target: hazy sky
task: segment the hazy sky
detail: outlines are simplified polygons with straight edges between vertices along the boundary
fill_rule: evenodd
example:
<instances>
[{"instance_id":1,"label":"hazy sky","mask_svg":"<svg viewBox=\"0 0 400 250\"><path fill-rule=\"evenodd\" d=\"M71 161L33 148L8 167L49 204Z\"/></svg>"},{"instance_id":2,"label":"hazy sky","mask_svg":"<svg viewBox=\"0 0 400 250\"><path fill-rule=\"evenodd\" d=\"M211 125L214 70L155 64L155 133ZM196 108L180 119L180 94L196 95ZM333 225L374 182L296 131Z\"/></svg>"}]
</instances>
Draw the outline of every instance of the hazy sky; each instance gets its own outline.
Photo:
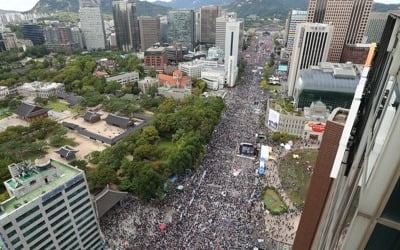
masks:
<instances>
[{"instance_id":1,"label":"hazy sky","mask_svg":"<svg viewBox=\"0 0 400 250\"><path fill-rule=\"evenodd\" d=\"M11 10L26 11L32 8L38 1L39 0L0 0L0 9ZM375 0L376 2L385 3L399 3L400 5L400 0ZM146 1L153 2L157 0L155 0L148 0ZM169 0L160 0L163 1L171 1Z\"/></svg>"}]
</instances>

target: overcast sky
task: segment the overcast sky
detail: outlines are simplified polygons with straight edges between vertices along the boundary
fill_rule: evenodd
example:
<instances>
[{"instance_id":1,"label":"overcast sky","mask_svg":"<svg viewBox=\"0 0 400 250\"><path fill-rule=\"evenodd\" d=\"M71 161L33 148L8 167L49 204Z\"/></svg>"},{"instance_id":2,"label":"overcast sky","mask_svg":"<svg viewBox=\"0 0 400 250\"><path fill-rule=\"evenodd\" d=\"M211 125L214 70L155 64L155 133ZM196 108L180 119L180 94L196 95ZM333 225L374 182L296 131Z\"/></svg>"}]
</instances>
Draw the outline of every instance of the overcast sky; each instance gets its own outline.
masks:
<instances>
[{"instance_id":1,"label":"overcast sky","mask_svg":"<svg viewBox=\"0 0 400 250\"><path fill-rule=\"evenodd\" d=\"M25 11L29 10L39 1L37 0L0 0L0 9L10 10ZM399 3L400 5L400 0L375 0L376 2L385 3ZM153 2L157 0L155 0L148 0L146 1ZM169 0L160 0L163 1L171 1Z\"/></svg>"}]
</instances>

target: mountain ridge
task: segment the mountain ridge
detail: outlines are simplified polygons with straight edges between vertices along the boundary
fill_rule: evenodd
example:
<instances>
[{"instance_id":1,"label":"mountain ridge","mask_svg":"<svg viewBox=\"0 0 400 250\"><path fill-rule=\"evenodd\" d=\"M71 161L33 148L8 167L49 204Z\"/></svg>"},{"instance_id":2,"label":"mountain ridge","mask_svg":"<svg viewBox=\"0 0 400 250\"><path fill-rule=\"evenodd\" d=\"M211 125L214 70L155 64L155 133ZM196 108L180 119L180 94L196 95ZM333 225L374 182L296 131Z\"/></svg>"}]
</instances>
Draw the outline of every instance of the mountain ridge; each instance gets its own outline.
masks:
<instances>
[{"instance_id":1,"label":"mountain ridge","mask_svg":"<svg viewBox=\"0 0 400 250\"><path fill-rule=\"evenodd\" d=\"M226 8L227 10L237 12L239 17L245 17L251 14L255 14L261 17L273 16L279 18L286 18L288 11L292 9L307 10L308 6L309 0L236 0L230 4ZM387 12L393 10L400 9L400 4L388 4L378 3L374 2L373 6L372 11Z\"/></svg>"},{"instance_id":2,"label":"mountain ridge","mask_svg":"<svg viewBox=\"0 0 400 250\"><path fill-rule=\"evenodd\" d=\"M267 16L279 18L286 18L289 10L294 9L302 9L304 10L308 8L308 0L235 0L234 2L228 5L226 9L230 11L238 12L237 13L239 17L245 17L251 14L255 14L261 17L267 17Z\"/></svg>"},{"instance_id":3,"label":"mountain ridge","mask_svg":"<svg viewBox=\"0 0 400 250\"><path fill-rule=\"evenodd\" d=\"M137 1L137 7L138 15L150 15L148 16L165 15L170 9L177 8L182 8L195 9L207 5L223 5L224 10L237 12L240 17L244 17L251 14L255 14L261 17L268 17L286 18L289 10L294 9L299 9L306 10L308 7L308 0L173 0L169 2L156 1L152 3L145 1ZM79 0L40 0L28 13L33 12L42 13L65 12L78 12L79 8ZM400 10L400 4L392 4L374 3L372 11L386 12L392 10ZM112 0L99 0L101 4L101 8L104 13L112 13ZM0 10L0 14L9 13L17 13L20 11L6 10Z\"/></svg>"},{"instance_id":4,"label":"mountain ridge","mask_svg":"<svg viewBox=\"0 0 400 250\"><path fill-rule=\"evenodd\" d=\"M52 0L40 0L29 12L43 13L60 12L79 12L79 0L60 0L56 1ZM136 1L136 6L138 15L144 16L148 16L165 15L170 8L164 6L160 6L146 1ZM103 13L112 13L112 0L100 0L100 6Z\"/></svg>"},{"instance_id":5,"label":"mountain ridge","mask_svg":"<svg viewBox=\"0 0 400 250\"><path fill-rule=\"evenodd\" d=\"M167 7L179 9L180 8L196 9L207 5L227 5L235 1L233 0L173 0L168 2L160 1L152 2L155 4Z\"/></svg>"}]
</instances>

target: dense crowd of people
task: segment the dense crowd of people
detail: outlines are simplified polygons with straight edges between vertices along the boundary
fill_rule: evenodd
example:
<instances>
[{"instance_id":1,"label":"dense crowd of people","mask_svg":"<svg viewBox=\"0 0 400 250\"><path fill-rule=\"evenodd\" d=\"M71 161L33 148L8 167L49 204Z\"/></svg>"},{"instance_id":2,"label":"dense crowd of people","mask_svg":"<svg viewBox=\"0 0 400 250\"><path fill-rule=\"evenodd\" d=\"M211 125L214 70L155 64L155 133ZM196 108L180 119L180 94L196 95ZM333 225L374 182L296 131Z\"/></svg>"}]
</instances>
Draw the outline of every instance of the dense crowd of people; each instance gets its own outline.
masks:
<instances>
[{"instance_id":1,"label":"dense crowd of people","mask_svg":"<svg viewBox=\"0 0 400 250\"><path fill-rule=\"evenodd\" d=\"M238 156L238 149L239 143L244 142L256 143L255 134L264 129L259 114L254 112L256 102L266 102L267 94L259 86L260 76L252 73L249 65L245 70L244 78L236 87L228 91L226 98L226 112L222 115L220 123L216 126L202 163L196 171L178 179L177 185L182 185L184 189L171 191L161 202L153 204L145 204L130 195L101 219L101 226L107 243L111 249L289 249L285 243L292 243L295 230L292 221L299 214L291 206L289 213L272 218L264 209L260 198L265 182L275 185L279 184L275 166L270 166L270 174L264 177L259 177L256 173L258 167L253 160Z\"/></svg>"}]
</instances>

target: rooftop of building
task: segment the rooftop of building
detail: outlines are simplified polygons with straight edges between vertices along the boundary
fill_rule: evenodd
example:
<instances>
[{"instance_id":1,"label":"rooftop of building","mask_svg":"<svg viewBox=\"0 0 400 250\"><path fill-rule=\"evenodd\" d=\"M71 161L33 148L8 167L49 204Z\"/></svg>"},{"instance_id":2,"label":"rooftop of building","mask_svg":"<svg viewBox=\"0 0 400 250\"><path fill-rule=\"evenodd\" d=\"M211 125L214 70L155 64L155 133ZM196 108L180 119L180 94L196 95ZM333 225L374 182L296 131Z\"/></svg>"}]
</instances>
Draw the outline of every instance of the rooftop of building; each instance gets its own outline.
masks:
<instances>
[{"instance_id":1,"label":"rooftop of building","mask_svg":"<svg viewBox=\"0 0 400 250\"><path fill-rule=\"evenodd\" d=\"M189 83L191 83L191 78L187 76L184 76L180 70L174 70L172 77L171 75L163 74L159 74L158 73L157 78L160 84L166 84L166 82L169 86L170 87L184 88L188 87ZM178 85L178 86L175 85L179 84Z\"/></svg>"},{"instance_id":2,"label":"rooftop of building","mask_svg":"<svg viewBox=\"0 0 400 250\"><path fill-rule=\"evenodd\" d=\"M300 110L296 110L291 102L287 100L282 98L277 97L274 99L270 99L269 105L269 109L270 108L280 113L285 115L302 116L303 114L304 113Z\"/></svg>"},{"instance_id":3,"label":"rooftop of building","mask_svg":"<svg viewBox=\"0 0 400 250\"><path fill-rule=\"evenodd\" d=\"M294 14L307 14L308 12L309 11L295 10L291 10L291 13Z\"/></svg>"},{"instance_id":4,"label":"rooftop of building","mask_svg":"<svg viewBox=\"0 0 400 250\"><path fill-rule=\"evenodd\" d=\"M117 78L123 76L137 76L138 78L139 74L139 73L135 71L131 71L133 72L122 72L115 75L109 76L107 78L108 80L111 79Z\"/></svg>"},{"instance_id":5,"label":"rooftop of building","mask_svg":"<svg viewBox=\"0 0 400 250\"><path fill-rule=\"evenodd\" d=\"M354 93L360 79L360 70L358 66L350 63L341 64L337 63L322 63L318 66L312 66L308 69L301 70L298 80L297 79L296 89L306 90L325 91L331 92L350 93Z\"/></svg>"},{"instance_id":6,"label":"rooftop of building","mask_svg":"<svg viewBox=\"0 0 400 250\"><path fill-rule=\"evenodd\" d=\"M214 60L198 59L196 59L192 61L180 62L179 65L188 66L198 66L206 64L209 64L216 65L218 62Z\"/></svg>"},{"instance_id":7,"label":"rooftop of building","mask_svg":"<svg viewBox=\"0 0 400 250\"><path fill-rule=\"evenodd\" d=\"M65 85L62 83L49 82L33 81L35 82L25 83L19 88L22 88L36 90L49 90L63 86Z\"/></svg>"},{"instance_id":8,"label":"rooftop of building","mask_svg":"<svg viewBox=\"0 0 400 250\"><path fill-rule=\"evenodd\" d=\"M349 112L349 110L347 109L341 108L337 108L333 110L328 120L344 125L346 123Z\"/></svg>"},{"instance_id":9,"label":"rooftop of building","mask_svg":"<svg viewBox=\"0 0 400 250\"><path fill-rule=\"evenodd\" d=\"M205 66L204 69L203 67L202 73L213 73L224 74L225 76L225 67L222 65L218 65L214 67Z\"/></svg>"},{"instance_id":10,"label":"rooftop of building","mask_svg":"<svg viewBox=\"0 0 400 250\"><path fill-rule=\"evenodd\" d=\"M165 51L166 49L165 47L161 46L154 46L149 48L144 52L150 53L154 53L156 52L161 53Z\"/></svg>"},{"instance_id":11,"label":"rooftop of building","mask_svg":"<svg viewBox=\"0 0 400 250\"><path fill-rule=\"evenodd\" d=\"M22 206L45 194L76 176L80 174L82 171L76 168L71 166L52 159L51 159L44 164L33 164L31 168L29 168L25 171L4 182L7 183L8 187L12 189L16 189L20 187L25 183L29 183L47 174L52 170L56 169L60 171L61 174L45 185L41 185L37 188L33 190L18 198L14 196L12 196L8 199L0 204L2 211L0 212L0 216L4 214L8 214L12 212ZM20 165L17 164L13 167L17 167Z\"/></svg>"},{"instance_id":12,"label":"rooftop of building","mask_svg":"<svg viewBox=\"0 0 400 250\"><path fill-rule=\"evenodd\" d=\"M50 110L39 106L26 103L21 103L14 111L14 113L22 117L26 117L28 118L38 116L42 114L46 113Z\"/></svg>"}]
</instances>

